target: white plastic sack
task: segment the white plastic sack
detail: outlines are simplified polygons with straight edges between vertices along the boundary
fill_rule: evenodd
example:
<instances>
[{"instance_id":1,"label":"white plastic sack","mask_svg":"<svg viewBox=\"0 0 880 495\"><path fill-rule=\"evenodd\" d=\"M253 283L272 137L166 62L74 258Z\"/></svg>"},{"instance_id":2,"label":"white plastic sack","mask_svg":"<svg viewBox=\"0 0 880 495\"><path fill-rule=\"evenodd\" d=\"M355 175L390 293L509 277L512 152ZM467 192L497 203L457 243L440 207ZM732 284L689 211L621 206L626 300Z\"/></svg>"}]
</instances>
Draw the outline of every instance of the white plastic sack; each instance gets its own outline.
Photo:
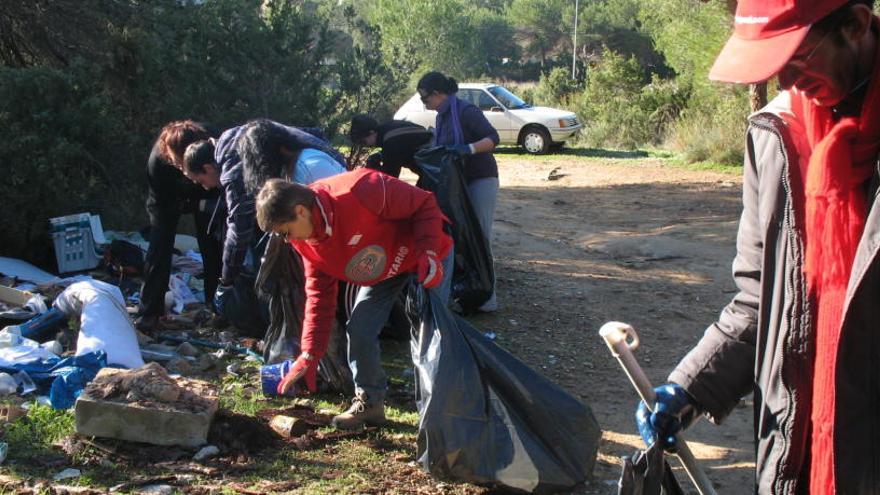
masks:
<instances>
[{"instance_id":1,"label":"white plastic sack","mask_svg":"<svg viewBox=\"0 0 880 495\"><path fill-rule=\"evenodd\" d=\"M198 301L188 286L190 275L185 273L173 273L169 279L169 287L170 291L173 295L174 300L173 311L181 315L187 305L199 302Z\"/></svg>"},{"instance_id":2,"label":"white plastic sack","mask_svg":"<svg viewBox=\"0 0 880 495\"><path fill-rule=\"evenodd\" d=\"M75 283L69 287L56 298L54 306L69 316L80 316L80 330L78 338L76 356L103 349L107 354L107 363L131 368L137 368L144 365L140 352L134 327L126 311L123 296L118 287L95 280L90 280Z\"/></svg>"}]
</instances>

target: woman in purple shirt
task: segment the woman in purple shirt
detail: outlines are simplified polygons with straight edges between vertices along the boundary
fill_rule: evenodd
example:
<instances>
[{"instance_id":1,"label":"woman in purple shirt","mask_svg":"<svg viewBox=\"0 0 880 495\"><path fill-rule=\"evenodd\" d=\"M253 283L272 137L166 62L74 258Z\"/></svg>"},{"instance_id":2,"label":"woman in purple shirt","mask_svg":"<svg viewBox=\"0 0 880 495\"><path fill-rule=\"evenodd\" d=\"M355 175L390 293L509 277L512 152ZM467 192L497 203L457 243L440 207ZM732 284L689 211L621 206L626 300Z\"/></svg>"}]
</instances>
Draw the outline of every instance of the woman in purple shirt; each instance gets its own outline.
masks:
<instances>
[{"instance_id":1,"label":"woman in purple shirt","mask_svg":"<svg viewBox=\"0 0 880 495\"><path fill-rule=\"evenodd\" d=\"M454 79L437 72L429 72L420 79L416 87L421 99L427 109L437 111L435 126L435 145L443 145L462 156L464 163L464 173L469 195L484 234L491 247L492 228L499 184L497 163L492 153L499 141L498 133L488 121L481 110L471 103L457 97L458 85ZM492 296L479 310L483 311L494 311L498 308L494 290Z\"/></svg>"}]
</instances>

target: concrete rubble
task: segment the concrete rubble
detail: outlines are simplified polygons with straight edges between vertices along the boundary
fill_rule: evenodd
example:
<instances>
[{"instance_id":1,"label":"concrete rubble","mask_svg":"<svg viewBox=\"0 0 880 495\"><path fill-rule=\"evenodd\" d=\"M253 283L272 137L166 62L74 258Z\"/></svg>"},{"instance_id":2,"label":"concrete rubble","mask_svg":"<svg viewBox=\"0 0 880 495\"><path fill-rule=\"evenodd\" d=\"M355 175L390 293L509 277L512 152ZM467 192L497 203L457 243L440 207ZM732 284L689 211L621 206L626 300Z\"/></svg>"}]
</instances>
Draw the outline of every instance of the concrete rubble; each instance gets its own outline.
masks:
<instances>
[{"instance_id":1,"label":"concrete rubble","mask_svg":"<svg viewBox=\"0 0 880 495\"><path fill-rule=\"evenodd\" d=\"M104 437L160 445L178 445L188 447L205 445L210 424L219 403L215 386L206 382L179 377L172 378L162 366L154 362L134 370L104 368L87 387L77 401L75 409L77 433L86 436Z\"/></svg>"}]
</instances>

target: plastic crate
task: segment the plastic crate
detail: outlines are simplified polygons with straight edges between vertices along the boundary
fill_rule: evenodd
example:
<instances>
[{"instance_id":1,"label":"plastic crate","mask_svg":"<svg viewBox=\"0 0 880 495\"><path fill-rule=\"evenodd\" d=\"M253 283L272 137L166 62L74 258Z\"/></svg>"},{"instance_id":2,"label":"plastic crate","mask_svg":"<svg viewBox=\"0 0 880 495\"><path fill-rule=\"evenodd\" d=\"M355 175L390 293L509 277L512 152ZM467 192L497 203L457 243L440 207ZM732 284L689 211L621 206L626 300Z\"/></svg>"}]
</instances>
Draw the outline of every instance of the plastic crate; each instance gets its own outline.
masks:
<instances>
[{"instance_id":1,"label":"plastic crate","mask_svg":"<svg viewBox=\"0 0 880 495\"><path fill-rule=\"evenodd\" d=\"M59 273L79 271L95 268L100 263L96 252L95 243L90 222L91 215L87 213L82 213L49 219Z\"/></svg>"}]
</instances>

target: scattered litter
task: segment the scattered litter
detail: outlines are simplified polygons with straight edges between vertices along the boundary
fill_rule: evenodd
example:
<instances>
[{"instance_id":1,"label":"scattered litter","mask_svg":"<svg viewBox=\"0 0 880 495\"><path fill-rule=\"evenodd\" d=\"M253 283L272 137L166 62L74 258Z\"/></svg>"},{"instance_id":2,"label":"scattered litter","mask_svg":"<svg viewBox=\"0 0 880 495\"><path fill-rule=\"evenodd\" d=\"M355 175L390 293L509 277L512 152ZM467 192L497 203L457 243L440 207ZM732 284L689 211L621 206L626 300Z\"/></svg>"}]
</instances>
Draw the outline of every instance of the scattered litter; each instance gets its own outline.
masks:
<instances>
[{"instance_id":1,"label":"scattered litter","mask_svg":"<svg viewBox=\"0 0 880 495\"><path fill-rule=\"evenodd\" d=\"M172 255L172 269L176 272L181 272L196 276L201 274L203 271L203 265L201 260L197 260L187 256Z\"/></svg>"},{"instance_id":2,"label":"scattered litter","mask_svg":"<svg viewBox=\"0 0 880 495\"><path fill-rule=\"evenodd\" d=\"M85 212L66 216L50 218L51 236L53 240L58 270L61 273L87 270L97 267L100 261L96 251L96 246L106 242L100 222L100 218Z\"/></svg>"},{"instance_id":3,"label":"scattered litter","mask_svg":"<svg viewBox=\"0 0 880 495\"><path fill-rule=\"evenodd\" d=\"M217 456L220 452L219 447L212 445L207 445L199 450L193 457L193 460L197 461L201 461L209 458Z\"/></svg>"},{"instance_id":4,"label":"scattered litter","mask_svg":"<svg viewBox=\"0 0 880 495\"><path fill-rule=\"evenodd\" d=\"M45 359L38 359L12 363L8 365L0 364L0 370L9 373L23 371L32 379L40 393L48 393L48 402L54 409L66 409L72 406L86 385L93 379L100 369L107 365L104 350L62 359L55 356ZM25 340L25 343L31 342L35 348L46 354L50 354L32 341ZM5 353L11 349L0 349L0 355Z\"/></svg>"},{"instance_id":5,"label":"scattered litter","mask_svg":"<svg viewBox=\"0 0 880 495\"><path fill-rule=\"evenodd\" d=\"M11 332L15 332L25 338L38 341L47 340L46 335L62 324L65 318L62 312L56 309L47 310L45 304L41 304L42 309L35 311L36 315L28 320L18 324L5 327L4 330Z\"/></svg>"},{"instance_id":6,"label":"scattered litter","mask_svg":"<svg viewBox=\"0 0 880 495\"><path fill-rule=\"evenodd\" d=\"M169 288L173 298L173 311L179 314L183 312L188 305L199 303L188 286L188 282L191 276L186 273L173 273L169 279ZM166 307L168 301L166 299Z\"/></svg>"},{"instance_id":7,"label":"scattered litter","mask_svg":"<svg viewBox=\"0 0 880 495\"><path fill-rule=\"evenodd\" d=\"M17 279L35 283L40 285L56 283L61 280L59 277L42 270L31 264L19 259L4 257L0 257L0 273Z\"/></svg>"},{"instance_id":8,"label":"scattered litter","mask_svg":"<svg viewBox=\"0 0 880 495\"><path fill-rule=\"evenodd\" d=\"M81 471L77 469L71 468L67 468L53 476L53 480L58 481L66 479L75 478L81 476Z\"/></svg>"},{"instance_id":9,"label":"scattered litter","mask_svg":"<svg viewBox=\"0 0 880 495\"><path fill-rule=\"evenodd\" d=\"M497 338L497 334L494 332L486 332L482 335L486 338L490 340L494 340Z\"/></svg>"},{"instance_id":10,"label":"scattered litter","mask_svg":"<svg viewBox=\"0 0 880 495\"><path fill-rule=\"evenodd\" d=\"M185 253L191 251L196 251L199 249L198 244L198 240L194 236L183 234L176 234L174 242L174 249L180 252Z\"/></svg>"},{"instance_id":11,"label":"scattered litter","mask_svg":"<svg viewBox=\"0 0 880 495\"><path fill-rule=\"evenodd\" d=\"M140 352L143 359L147 361L167 362L179 357L174 347L161 344L147 344L140 348Z\"/></svg>"},{"instance_id":12,"label":"scattered litter","mask_svg":"<svg viewBox=\"0 0 880 495\"><path fill-rule=\"evenodd\" d=\"M20 346L23 339L21 335L20 328L17 326L6 326L0 333L0 348L6 348Z\"/></svg>"},{"instance_id":13,"label":"scattered litter","mask_svg":"<svg viewBox=\"0 0 880 495\"><path fill-rule=\"evenodd\" d=\"M0 373L0 396L15 394L17 390L18 386L17 382L10 374L6 373Z\"/></svg>"},{"instance_id":14,"label":"scattered litter","mask_svg":"<svg viewBox=\"0 0 880 495\"><path fill-rule=\"evenodd\" d=\"M241 371L241 363L236 361L228 365L226 368L227 373L232 375L235 376L239 376L239 372Z\"/></svg>"},{"instance_id":15,"label":"scattered litter","mask_svg":"<svg viewBox=\"0 0 880 495\"><path fill-rule=\"evenodd\" d=\"M39 345L50 352L54 354L59 355L63 354L64 348L61 343L56 340L50 340L52 341L45 342Z\"/></svg>"},{"instance_id":16,"label":"scattered litter","mask_svg":"<svg viewBox=\"0 0 880 495\"><path fill-rule=\"evenodd\" d=\"M131 368L137 368L145 365L138 347L135 329L127 313L122 293L118 287L95 280L74 283L56 298L54 306L68 316L80 316L80 331L77 343L77 356L100 350L106 351L108 363Z\"/></svg>"},{"instance_id":17,"label":"scattered litter","mask_svg":"<svg viewBox=\"0 0 880 495\"><path fill-rule=\"evenodd\" d=\"M0 420L4 423L8 423L13 422L17 419L26 415L27 411L22 407L12 404L5 404L0 406Z\"/></svg>"}]
</instances>

